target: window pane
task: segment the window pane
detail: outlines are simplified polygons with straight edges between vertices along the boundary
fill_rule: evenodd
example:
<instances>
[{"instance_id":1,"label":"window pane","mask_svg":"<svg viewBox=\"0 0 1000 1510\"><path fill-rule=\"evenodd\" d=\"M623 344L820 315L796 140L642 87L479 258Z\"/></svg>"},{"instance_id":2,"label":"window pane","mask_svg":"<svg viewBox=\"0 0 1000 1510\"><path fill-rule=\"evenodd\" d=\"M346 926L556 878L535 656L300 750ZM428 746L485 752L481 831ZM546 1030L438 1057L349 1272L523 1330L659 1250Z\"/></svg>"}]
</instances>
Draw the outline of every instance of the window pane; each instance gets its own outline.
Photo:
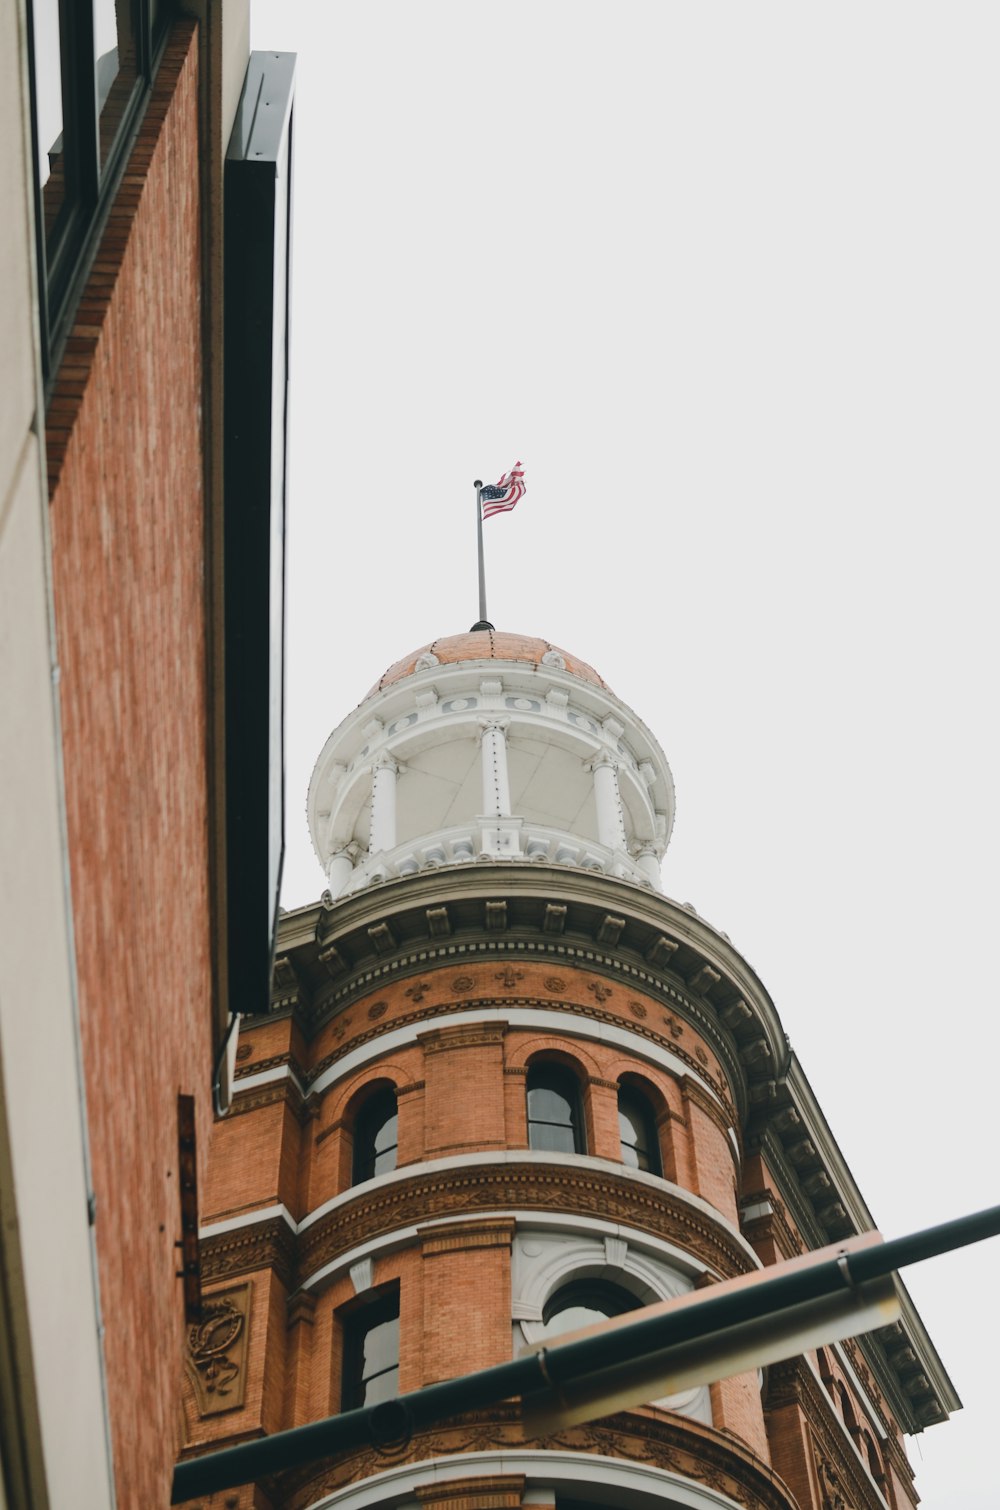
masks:
<instances>
[{"instance_id":1,"label":"window pane","mask_svg":"<svg viewBox=\"0 0 1000 1510\"><path fill-rule=\"evenodd\" d=\"M622 1161L626 1166L656 1173L660 1172L654 1120L650 1108L638 1094L621 1091L618 1104L621 1152Z\"/></svg>"},{"instance_id":2,"label":"window pane","mask_svg":"<svg viewBox=\"0 0 1000 1510\"><path fill-rule=\"evenodd\" d=\"M344 1359L342 1393L342 1409L351 1409L392 1398L399 1392L399 1293L377 1300L344 1320Z\"/></svg>"},{"instance_id":3,"label":"window pane","mask_svg":"<svg viewBox=\"0 0 1000 1510\"><path fill-rule=\"evenodd\" d=\"M561 1124L568 1127L573 1127L572 1103L565 1096L555 1089L547 1086L541 1086L528 1090L528 1115L531 1120L550 1123Z\"/></svg>"},{"instance_id":4,"label":"window pane","mask_svg":"<svg viewBox=\"0 0 1000 1510\"><path fill-rule=\"evenodd\" d=\"M105 164L112 148L137 78L137 60L134 0L93 0L95 63L95 78L100 124L100 150L101 166Z\"/></svg>"},{"instance_id":5,"label":"window pane","mask_svg":"<svg viewBox=\"0 0 1000 1510\"><path fill-rule=\"evenodd\" d=\"M395 1397L399 1394L398 1378L399 1374L398 1364L385 1372L365 1382L362 1405L370 1406Z\"/></svg>"},{"instance_id":6,"label":"window pane","mask_svg":"<svg viewBox=\"0 0 1000 1510\"><path fill-rule=\"evenodd\" d=\"M603 1310L583 1305L574 1305L558 1312L545 1327L546 1335L553 1336L579 1329L597 1322L607 1319L608 1313Z\"/></svg>"},{"instance_id":7,"label":"window pane","mask_svg":"<svg viewBox=\"0 0 1000 1510\"><path fill-rule=\"evenodd\" d=\"M380 1155L390 1151L394 1152L397 1144L397 1128L398 1118L395 1111L384 1123L375 1135L374 1144L376 1155Z\"/></svg>"},{"instance_id":8,"label":"window pane","mask_svg":"<svg viewBox=\"0 0 1000 1510\"><path fill-rule=\"evenodd\" d=\"M618 1286L599 1280L578 1280L565 1285L551 1297L545 1308L543 1318L546 1335L552 1336L575 1330L638 1308L640 1303L631 1293Z\"/></svg>"},{"instance_id":9,"label":"window pane","mask_svg":"<svg viewBox=\"0 0 1000 1510\"><path fill-rule=\"evenodd\" d=\"M390 1088L376 1093L366 1102L357 1116L354 1133L353 1183L357 1184L395 1169L397 1161L397 1136L398 1120L395 1094Z\"/></svg>"},{"instance_id":10,"label":"window pane","mask_svg":"<svg viewBox=\"0 0 1000 1510\"><path fill-rule=\"evenodd\" d=\"M66 182L62 77L62 54L59 24L59 0L35 0L33 7L33 23L35 99L39 186L41 191L44 229L47 241L66 197Z\"/></svg>"},{"instance_id":11,"label":"window pane","mask_svg":"<svg viewBox=\"0 0 1000 1510\"><path fill-rule=\"evenodd\" d=\"M529 1144L532 1149L542 1151L553 1151L573 1154L576 1150L576 1140L572 1126L568 1126L532 1121L529 1125Z\"/></svg>"},{"instance_id":12,"label":"window pane","mask_svg":"<svg viewBox=\"0 0 1000 1510\"><path fill-rule=\"evenodd\" d=\"M363 1378L366 1382L376 1375L384 1373L387 1369L397 1367L399 1354L399 1317L392 1317L374 1326L368 1332L364 1340Z\"/></svg>"}]
</instances>

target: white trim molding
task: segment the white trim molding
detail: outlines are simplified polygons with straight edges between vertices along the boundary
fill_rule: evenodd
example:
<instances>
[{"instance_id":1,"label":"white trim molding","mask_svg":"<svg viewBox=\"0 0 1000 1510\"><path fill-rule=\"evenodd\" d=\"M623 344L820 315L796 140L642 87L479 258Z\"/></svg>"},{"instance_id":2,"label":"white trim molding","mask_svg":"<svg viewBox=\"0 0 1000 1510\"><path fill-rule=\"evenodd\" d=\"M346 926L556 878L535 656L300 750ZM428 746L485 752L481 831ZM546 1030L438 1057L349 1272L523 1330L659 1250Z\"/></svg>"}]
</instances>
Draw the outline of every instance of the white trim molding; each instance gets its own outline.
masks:
<instances>
[{"instance_id":1,"label":"white trim molding","mask_svg":"<svg viewBox=\"0 0 1000 1510\"><path fill-rule=\"evenodd\" d=\"M472 1452L445 1456L423 1464L407 1464L389 1469L312 1502L307 1510L368 1510L391 1506L399 1510L419 1510L416 1489L444 1484L480 1473L484 1476L523 1474L527 1480L526 1495L540 1487L563 1493L599 1487L617 1510L742 1510L736 1501L714 1489L694 1482L670 1470L598 1454L521 1449L498 1452Z\"/></svg>"}]
</instances>

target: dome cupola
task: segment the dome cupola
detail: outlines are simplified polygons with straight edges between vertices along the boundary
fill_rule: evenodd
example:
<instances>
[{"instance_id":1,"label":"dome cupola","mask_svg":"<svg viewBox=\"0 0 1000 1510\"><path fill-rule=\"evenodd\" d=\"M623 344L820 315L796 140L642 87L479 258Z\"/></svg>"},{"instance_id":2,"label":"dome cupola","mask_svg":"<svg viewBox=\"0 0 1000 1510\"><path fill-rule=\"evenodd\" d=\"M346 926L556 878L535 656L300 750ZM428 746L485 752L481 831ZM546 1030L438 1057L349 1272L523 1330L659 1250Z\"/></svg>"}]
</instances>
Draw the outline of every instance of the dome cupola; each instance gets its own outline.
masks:
<instances>
[{"instance_id":1,"label":"dome cupola","mask_svg":"<svg viewBox=\"0 0 1000 1510\"><path fill-rule=\"evenodd\" d=\"M670 836L674 810L673 781L664 754L648 729L589 665L545 640L479 628L468 633L436 640L396 662L328 739L310 781L307 810L311 836L334 896L431 867L479 861L542 861L586 868L659 889L659 865Z\"/></svg>"}]
</instances>

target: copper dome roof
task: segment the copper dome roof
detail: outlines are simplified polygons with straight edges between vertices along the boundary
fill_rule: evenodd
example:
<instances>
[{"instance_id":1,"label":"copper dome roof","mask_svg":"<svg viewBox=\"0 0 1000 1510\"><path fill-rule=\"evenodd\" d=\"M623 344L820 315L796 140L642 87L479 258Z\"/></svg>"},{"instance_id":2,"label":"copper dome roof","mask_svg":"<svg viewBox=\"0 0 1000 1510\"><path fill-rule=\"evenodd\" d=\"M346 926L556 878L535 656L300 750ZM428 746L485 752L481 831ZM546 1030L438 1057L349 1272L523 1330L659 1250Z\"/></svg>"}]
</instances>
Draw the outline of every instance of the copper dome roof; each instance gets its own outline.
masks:
<instances>
[{"instance_id":1,"label":"copper dome roof","mask_svg":"<svg viewBox=\"0 0 1000 1510\"><path fill-rule=\"evenodd\" d=\"M601 676L587 663L543 639L488 629L439 638L413 651L389 667L367 696L402 680L423 667L416 664L424 657L428 658L427 664L449 664L466 661L492 660L525 663L535 666L545 664L565 671L585 681L610 691Z\"/></svg>"}]
</instances>

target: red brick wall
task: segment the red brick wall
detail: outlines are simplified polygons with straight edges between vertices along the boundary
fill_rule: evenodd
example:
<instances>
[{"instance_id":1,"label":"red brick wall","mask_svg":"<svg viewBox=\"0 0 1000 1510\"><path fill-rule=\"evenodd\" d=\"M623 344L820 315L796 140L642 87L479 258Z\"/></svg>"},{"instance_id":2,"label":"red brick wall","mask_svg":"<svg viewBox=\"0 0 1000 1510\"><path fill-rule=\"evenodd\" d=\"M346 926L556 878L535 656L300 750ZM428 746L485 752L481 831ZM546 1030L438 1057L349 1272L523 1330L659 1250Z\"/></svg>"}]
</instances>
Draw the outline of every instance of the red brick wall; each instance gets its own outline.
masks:
<instances>
[{"instance_id":1,"label":"red brick wall","mask_svg":"<svg viewBox=\"0 0 1000 1510\"><path fill-rule=\"evenodd\" d=\"M511 1290L510 1258L514 1221L501 1218L450 1224L446 1229L425 1231L422 1242L423 1274L422 1383L430 1384L509 1361L511 1350L510 1294Z\"/></svg>"},{"instance_id":2,"label":"red brick wall","mask_svg":"<svg viewBox=\"0 0 1000 1510\"><path fill-rule=\"evenodd\" d=\"M321 1030L309 1045L296 1038L287 1019L248 1025L242 1034L234 1111L217 1127L204 1205L204 1220L215 1223L283 1199L296 1220L351 1189L352 1128L359 1108L376 1084L395 1084L398 1100L398 1167L464 1154L526 1148L526 1070L537 1058L557 1059L578 1077L590 1154L617 1164L621 1159L616 1087L623 1078L646 1094L660 1133L664 1167L735 1221L736 1154L726 1132L727 1114L685 1073L671 1074L615 1045L570 1033L574 1021L567 1013L565 1033L509 1026L501 1020L421 1026L468 978L449 968L428 971L420 982L390 981ZM511 1220L479 1213L456 1225L421 1227L422 1211L411 1209L419 1234L376 1256L374 1285L401 1284L401 1377L406 1389L506 1360L511 1352ZM267 1374L266 1391L285 1402L285 1425L298 1424L338 1408L342 1319L361 1299L344 1271L318 1287L305 1306L292 1302L286 1373L259 1322L250 1335L247 1407L228 1426L235 1435L260 1427L259 1380ZM769 1460L758 1382L754 1375L726 1382L715 1391L716 1424ZM285 1081L238 1090L242 1080L286 1062L303 1085L367 1038L375 1053L302 1103ZM409 1022L413 1039L378 1054L378 1034ZM525 962L523 990L546 991L552 974ZM584 1000L589 974L565 968L565 991ZM190 1417L190 1441L220 1439L220 1421L202 1427ZM630 997L621 1009L628 1025L655 1008ZM694 1036L686 1029L688 1054L718 1076L717 1061L697 1057Z\"/></svg>"},{"instance_id":3,"label":"red brick wall","mask_svg":"<svg viewBox=\"0 0 1000 1510\"><path fill-rule=\"evenodd\" d=\"M179 1236L177 1093L197 1093L201 1164L210 1130L211 1006L204 589L197 47L194 23L175 26L60 369L48 420L54 585L61 682L67 811L82 1040L97 1213L96 1233L118 1504L164 1506L179 1441L178 1399L184 1319L174 1240Z\"/></svg>"}]
</instances>

